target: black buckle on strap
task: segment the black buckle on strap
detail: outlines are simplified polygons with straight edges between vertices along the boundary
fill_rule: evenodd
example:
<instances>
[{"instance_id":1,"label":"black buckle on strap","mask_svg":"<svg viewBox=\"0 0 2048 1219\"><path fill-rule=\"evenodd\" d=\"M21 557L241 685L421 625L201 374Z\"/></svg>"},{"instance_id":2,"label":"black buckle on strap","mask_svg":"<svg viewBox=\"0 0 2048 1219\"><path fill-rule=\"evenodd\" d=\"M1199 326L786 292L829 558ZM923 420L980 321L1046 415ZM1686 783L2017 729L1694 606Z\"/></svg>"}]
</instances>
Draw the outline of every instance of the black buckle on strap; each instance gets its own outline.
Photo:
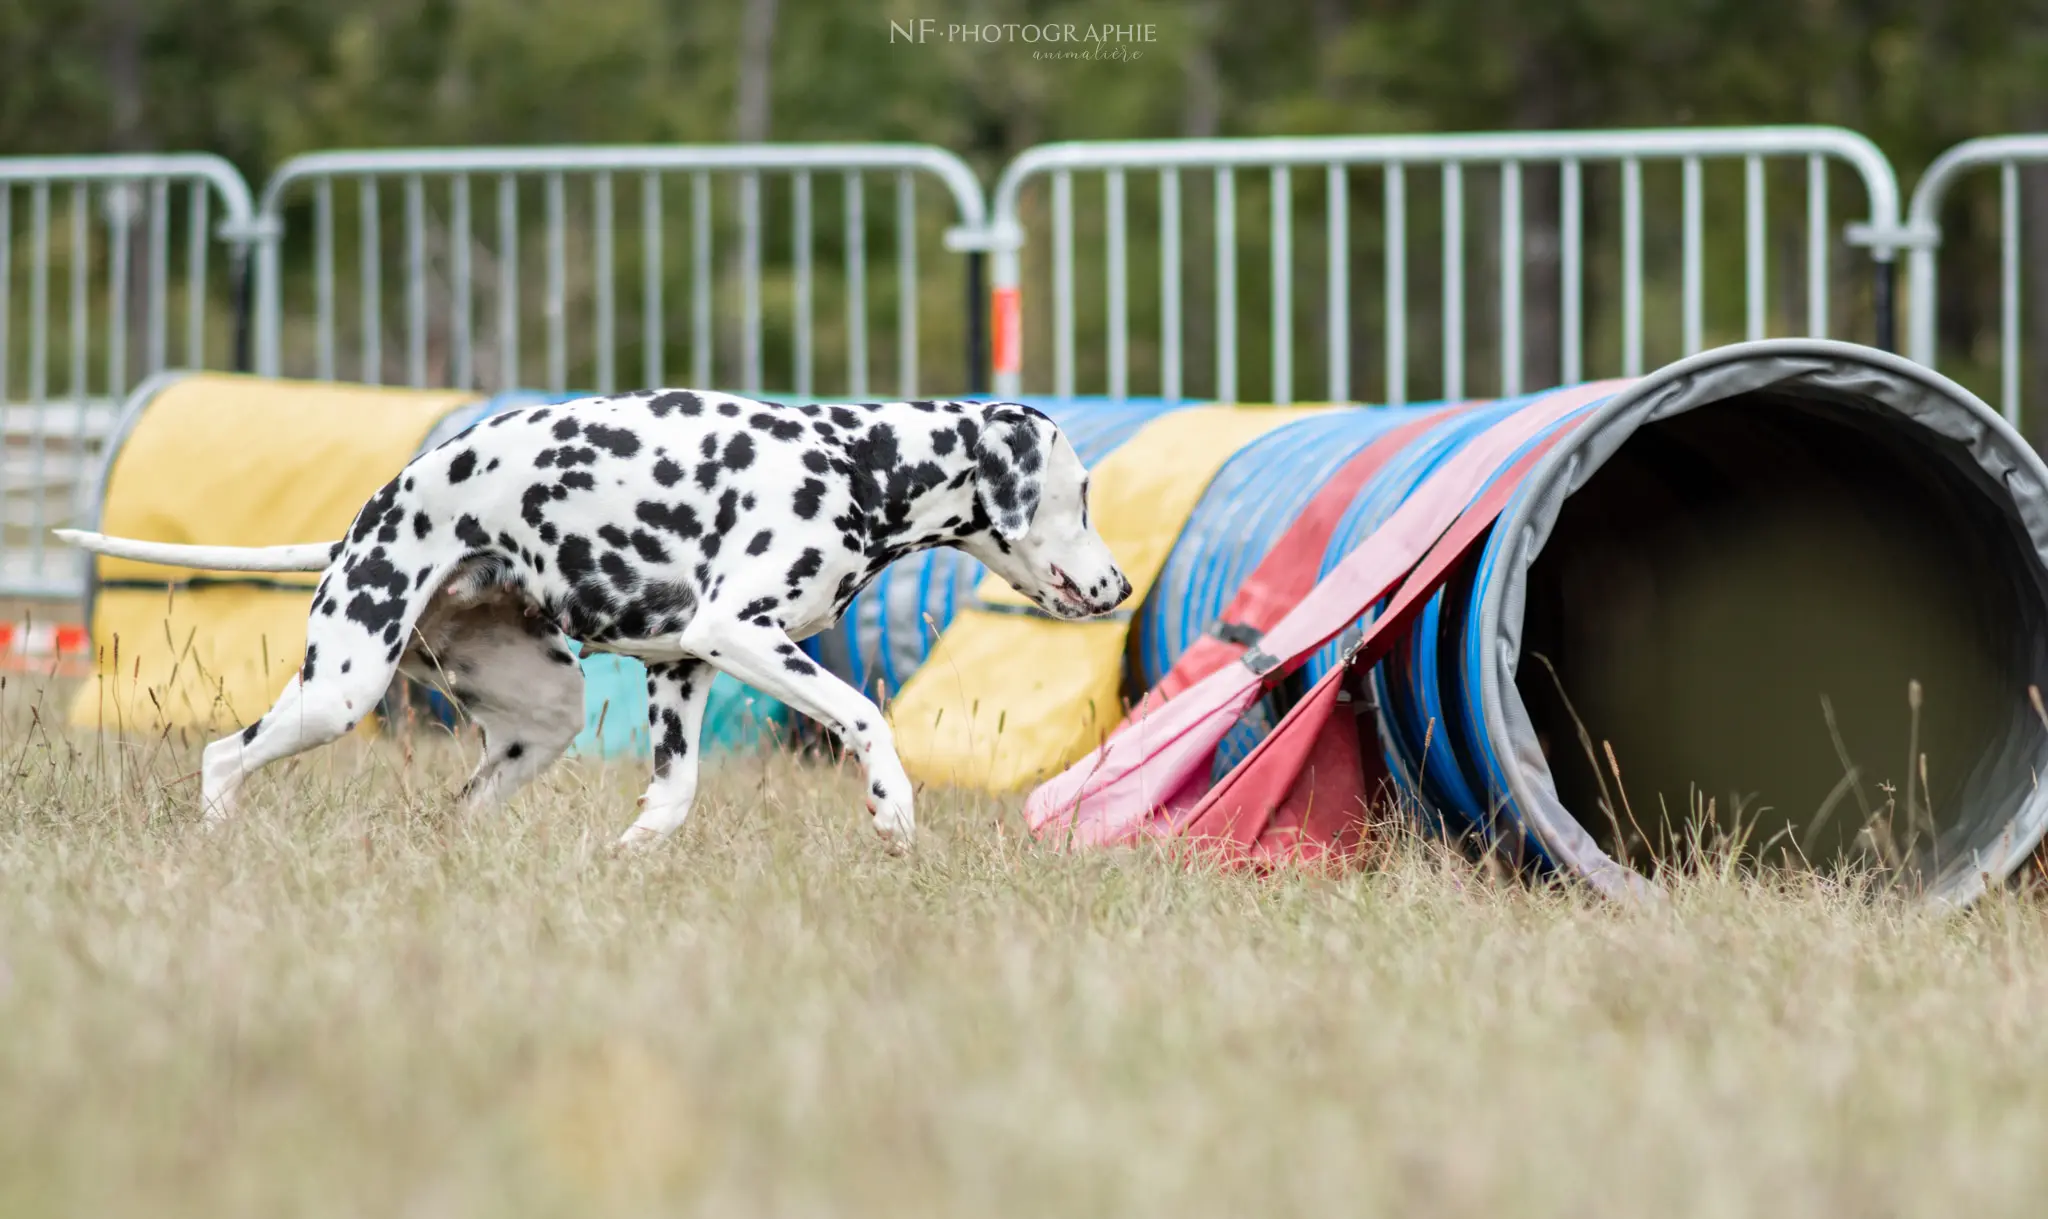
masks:
<instances>
[{"instance_id":1,"label":"black buckle on strap","mask_svg":"<svg viewBox=\"0 0 2048 1219\"><path fill-rule=\"evenodd\" d=\"M1254 648L1263 638L1263 632L1245 624L1226 621L1219 621L1210 625L1207 633L1223 642L1247 648Z\"/></svg>"}]
</instances>

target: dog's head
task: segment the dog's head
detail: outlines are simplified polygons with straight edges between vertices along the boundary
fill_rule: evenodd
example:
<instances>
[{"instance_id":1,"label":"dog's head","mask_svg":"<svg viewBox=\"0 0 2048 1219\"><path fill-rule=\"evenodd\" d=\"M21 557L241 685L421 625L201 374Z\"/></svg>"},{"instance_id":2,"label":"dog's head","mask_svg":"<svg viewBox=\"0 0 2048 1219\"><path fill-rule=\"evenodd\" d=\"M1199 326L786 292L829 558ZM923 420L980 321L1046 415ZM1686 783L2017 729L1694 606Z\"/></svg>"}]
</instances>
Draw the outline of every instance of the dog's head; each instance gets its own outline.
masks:
<instances>
[{"instance_id":1,"label":"dog's head","mask_svg":"<svg viewBox=\"0 0 2048 1219\"><path fill-rule=\"evenodd\" d=\"M1125 600L1133 589L1089 519L1089 475L1065 436L1049 417L1017 403L988 404L977 447L975 475L976 526L962 542L962 547L1045 611L1061 618L1077 619L1110 612Z\"/></svg>"}]
</instances>

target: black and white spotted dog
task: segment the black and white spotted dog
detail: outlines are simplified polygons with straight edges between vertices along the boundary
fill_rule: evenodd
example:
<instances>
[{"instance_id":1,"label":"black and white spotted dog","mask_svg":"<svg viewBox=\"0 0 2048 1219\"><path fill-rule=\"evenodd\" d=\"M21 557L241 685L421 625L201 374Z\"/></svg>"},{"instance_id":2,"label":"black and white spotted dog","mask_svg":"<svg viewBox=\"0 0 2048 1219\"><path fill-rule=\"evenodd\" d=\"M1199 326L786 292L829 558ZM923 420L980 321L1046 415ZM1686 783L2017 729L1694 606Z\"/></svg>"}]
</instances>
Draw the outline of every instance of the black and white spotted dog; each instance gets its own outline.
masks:
<instances>
[{"instance_id":1,"label":"black and white spotted dog","mask_svg":"<svg viewBox=\"0 0 2048 1219\"><path fill-rule=\"evenodd\" d=\"M940 544L960 546L1051 615L1075 619L1113 610L1131 589L1087 515L1088 474L1059 428L1024 405L945 402L786 406L719 394L666 390L594 398L498 413L416 459L366 503L341 542L256 548L167 545L59 530L75 546L120 557L214 570L325 571L313 596L303 666L265 716L204 750L202 803L209 823L229 816L244 778L266 764L338 738L376 705L397 670L446 691L482 728L485 754L463 791L473 806L501 801L563 753L584 724L581 671L563 638L646 661L655 773L622 844L647 845L683 823L696 791L698 734L715 667L834 729L864 763L874 828L898 849L914 834L912 791L882 714L871 701L803 656L794 642L829 626L862 586L892 560Z\"/></svg>"}]
</instances>

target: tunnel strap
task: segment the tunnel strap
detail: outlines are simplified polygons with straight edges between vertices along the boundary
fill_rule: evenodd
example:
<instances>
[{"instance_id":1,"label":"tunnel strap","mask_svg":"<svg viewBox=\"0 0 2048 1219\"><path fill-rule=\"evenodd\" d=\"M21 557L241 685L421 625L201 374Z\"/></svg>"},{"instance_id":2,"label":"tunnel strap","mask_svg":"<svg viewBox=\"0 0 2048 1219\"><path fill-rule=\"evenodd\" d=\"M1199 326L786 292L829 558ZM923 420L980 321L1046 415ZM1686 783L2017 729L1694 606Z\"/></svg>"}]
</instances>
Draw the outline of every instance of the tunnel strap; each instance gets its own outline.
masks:
<instances>
[{"instance_id":1,"label":"tunnel strap","mask_svg":"<svg viewBox=\"0 0 2048 1219\"><path fill-rule=\"evenodd\" d=\"M1240 660L1262 674L1279 665L1277 659L1248 656L1268 631L1315 583L1331 538L1356 496L1400 452L1423 432L1479 404L1467 402L1436 411L1383 433L1369 442L1332 475L1235 592L1219 623L1189 645L1131 713L1131 719L1235 660Z\"/></svg>"}]
</instances>

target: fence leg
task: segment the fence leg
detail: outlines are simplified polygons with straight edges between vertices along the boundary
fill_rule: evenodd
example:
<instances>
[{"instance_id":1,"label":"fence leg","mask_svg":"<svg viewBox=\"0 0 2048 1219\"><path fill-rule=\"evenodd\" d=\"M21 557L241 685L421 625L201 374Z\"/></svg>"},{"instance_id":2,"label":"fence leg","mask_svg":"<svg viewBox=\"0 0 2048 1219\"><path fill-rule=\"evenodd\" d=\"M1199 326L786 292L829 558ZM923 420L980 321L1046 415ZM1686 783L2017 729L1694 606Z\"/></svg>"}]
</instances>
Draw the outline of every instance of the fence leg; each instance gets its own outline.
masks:
<instances>
[{"instance_id":1,"label":"fence leg","mask_svg":"<svg viewBox=\"0 0 2048 1219\"><path fill-rule=\"evenodd\" d=\"M1875 261L1874 302L1875 324L1875 347L1886 352L1896 352L1896 260L1887 258Z\"/></svg>"},{"instance_id":2,"label":"fence leg","mask_svg":"<svg viewBox=\"0 0 2048 1219\"><path fill-rule=\"evenodd\" d=\"M968 252L966 282L967 310L966 353L967 391L969 395L986 394L988 386L987 316L990 305L984 290L986 253L976 250Z\"/></svg>"},{"instance_id":3,"label":"fence leg","mask_svg":"<svg viewBox=\"0 0 2048 1219\"><path fill-rule=\"evenodd\" d=\"M230 257L231 267L231 290L234 302L234 345L233 358L235 371L245 373L253 371L251 344L253 306L253 288L248 251L246 245L237 245Z\"/></svg>"}]
</instances>

